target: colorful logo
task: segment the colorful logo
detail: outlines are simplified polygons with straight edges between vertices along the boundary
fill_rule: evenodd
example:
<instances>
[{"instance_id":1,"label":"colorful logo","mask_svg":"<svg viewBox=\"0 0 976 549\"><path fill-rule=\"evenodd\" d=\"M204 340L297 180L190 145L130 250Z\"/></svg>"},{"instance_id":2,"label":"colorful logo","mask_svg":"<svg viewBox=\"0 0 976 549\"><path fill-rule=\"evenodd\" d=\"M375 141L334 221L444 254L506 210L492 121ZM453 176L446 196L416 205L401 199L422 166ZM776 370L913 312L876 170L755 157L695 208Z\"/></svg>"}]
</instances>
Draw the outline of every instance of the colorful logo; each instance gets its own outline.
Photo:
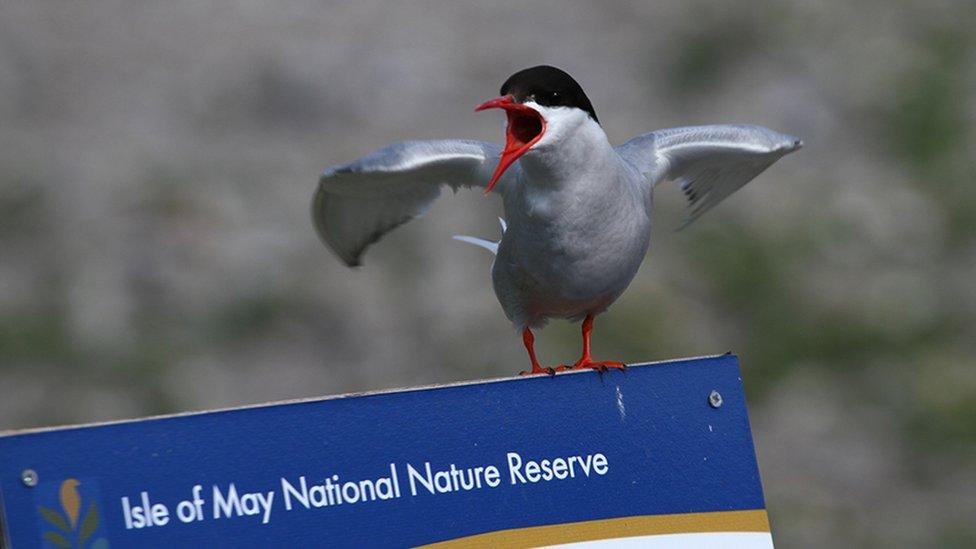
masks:
<instances>
[{"instance_id":1,"label":"colorful logo","mask_svg":"<svg viewBox=\"0 0 976 549\"><path fill-rule=\"evenodd\" d=\"M44 505L38 505L38 511L42 518L44 546L62 549L109 549L108 540L98 534L102 521L94 490L78 489L83 485L78 479L70 478L62 482L57 494L60 505L60 511Z\"/></svg>"}]
</instances>

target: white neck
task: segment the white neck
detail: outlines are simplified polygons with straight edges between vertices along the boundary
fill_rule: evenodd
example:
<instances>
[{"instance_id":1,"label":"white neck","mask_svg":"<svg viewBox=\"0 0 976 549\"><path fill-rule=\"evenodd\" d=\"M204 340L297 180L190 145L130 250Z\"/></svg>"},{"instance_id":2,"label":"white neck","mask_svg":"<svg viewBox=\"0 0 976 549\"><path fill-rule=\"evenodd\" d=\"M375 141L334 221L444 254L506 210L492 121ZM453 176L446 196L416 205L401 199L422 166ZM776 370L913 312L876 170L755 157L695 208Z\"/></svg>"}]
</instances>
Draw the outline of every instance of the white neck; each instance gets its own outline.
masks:
<instances>
[{"instance_id":1,"label":"white neck","mask_svg":"<svg viewBox=\"0 0 976 549\"><path fill-rule=\"evenodd\" d=\"M606 174L616 156L603 129L585 112L579 109L564 107L546 107L531 103L526 104L539 111L545 119L547 127L544 136L519 160L528 184L539 186L562 186L599 173Z\"/></svg>"}]
</instances>

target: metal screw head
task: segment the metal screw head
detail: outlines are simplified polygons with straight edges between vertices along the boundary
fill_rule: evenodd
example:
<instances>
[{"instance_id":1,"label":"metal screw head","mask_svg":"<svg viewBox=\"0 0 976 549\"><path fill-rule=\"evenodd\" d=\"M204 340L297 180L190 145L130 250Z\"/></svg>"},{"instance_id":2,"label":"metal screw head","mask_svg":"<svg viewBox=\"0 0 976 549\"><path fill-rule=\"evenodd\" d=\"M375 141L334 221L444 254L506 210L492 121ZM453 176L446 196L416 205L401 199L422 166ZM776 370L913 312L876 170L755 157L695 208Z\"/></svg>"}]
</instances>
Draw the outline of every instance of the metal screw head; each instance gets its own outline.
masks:
<instances>
[{"instance_id":1,"label":"metal screw head","mask_svg":"<svg viewBox=\"0 0 976 549\"><path fill-rule=\"evenodd\" d=\"M21 474L21 479L23 484L28 487L33 487L37 485L39 479L37 473L32 469L25 469Z\"/></svg>"},{"instance_id":2,"label":"metal screw head","mask_svg":"<svg viewBox=\"0 0 976 549\"><path fill-rule=\"evenodd\" d=\"M723 403L723 399L720 393L716 390L712 390L708 398L709 403L711 407L716 408L721 407Z\"/></svg>"}]
</instances>

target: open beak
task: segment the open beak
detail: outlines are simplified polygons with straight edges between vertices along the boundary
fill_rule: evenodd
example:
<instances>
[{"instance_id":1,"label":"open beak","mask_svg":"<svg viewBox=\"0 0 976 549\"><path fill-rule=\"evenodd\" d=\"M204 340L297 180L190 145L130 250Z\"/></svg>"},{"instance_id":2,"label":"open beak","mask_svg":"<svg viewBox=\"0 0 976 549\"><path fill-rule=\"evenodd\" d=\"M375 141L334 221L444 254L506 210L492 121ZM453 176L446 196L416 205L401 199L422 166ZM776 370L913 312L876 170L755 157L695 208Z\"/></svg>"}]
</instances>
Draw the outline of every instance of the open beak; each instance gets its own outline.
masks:
<instances>
[{"instance_id":1,"label":"open beak","mask_svg":"<svg viewBox=\"0 0 976 549\"><path fill-rule=\"evenodd\" d=\"M545 132L546 122L539 112L529 107L515 101L511 95L506 95L484 102L475 109L476 112L494 108L505 109L508 120L506 131L506 145L501 154L501 159L485 191L487 195L507 168L541 139Z\"/></svg>"}]
</instances>

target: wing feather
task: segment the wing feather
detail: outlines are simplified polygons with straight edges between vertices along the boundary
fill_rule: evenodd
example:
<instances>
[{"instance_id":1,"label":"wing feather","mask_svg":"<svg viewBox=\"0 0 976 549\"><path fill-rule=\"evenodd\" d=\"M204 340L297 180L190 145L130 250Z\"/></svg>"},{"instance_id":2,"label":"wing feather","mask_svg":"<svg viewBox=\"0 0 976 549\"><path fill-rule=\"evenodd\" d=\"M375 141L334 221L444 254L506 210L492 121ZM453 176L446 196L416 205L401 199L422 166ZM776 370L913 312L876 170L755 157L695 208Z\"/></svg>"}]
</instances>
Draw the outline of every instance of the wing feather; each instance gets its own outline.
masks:
<instances>
[{"instance_id":1,"label":"wing feather","mask_svg":"<svg viewBox=\"0 0 976 549\"><path fill-rule=\"evenodd\" d=\"M802 142L798 139L760 126L746 125L714 125L675 128L655 131L637 137L617 148L619 154L647 178L652 186L664 180L675 180L689 201L688 215L682 226L686 226L750 181L783 156L801 148Z\"/></svg>"},{"instance_id":2,"label":"wing feather","mask_svg":"<svg viewBox=\"0 0 976 549\"><path fill-rule=\"evenodd\" d=\"M359 265L365 249L391 230L423 214L440 194L442 186L447 185L456 190L463 187L486 186L500 155L500 146L482 142L459 140L399 142L383 148L353 162L328 169L322 175L312 203L313 222L320 237L348 266ZM507 173L494 190L502 193L508 177Z\"/></svg>"}]
</instances>

